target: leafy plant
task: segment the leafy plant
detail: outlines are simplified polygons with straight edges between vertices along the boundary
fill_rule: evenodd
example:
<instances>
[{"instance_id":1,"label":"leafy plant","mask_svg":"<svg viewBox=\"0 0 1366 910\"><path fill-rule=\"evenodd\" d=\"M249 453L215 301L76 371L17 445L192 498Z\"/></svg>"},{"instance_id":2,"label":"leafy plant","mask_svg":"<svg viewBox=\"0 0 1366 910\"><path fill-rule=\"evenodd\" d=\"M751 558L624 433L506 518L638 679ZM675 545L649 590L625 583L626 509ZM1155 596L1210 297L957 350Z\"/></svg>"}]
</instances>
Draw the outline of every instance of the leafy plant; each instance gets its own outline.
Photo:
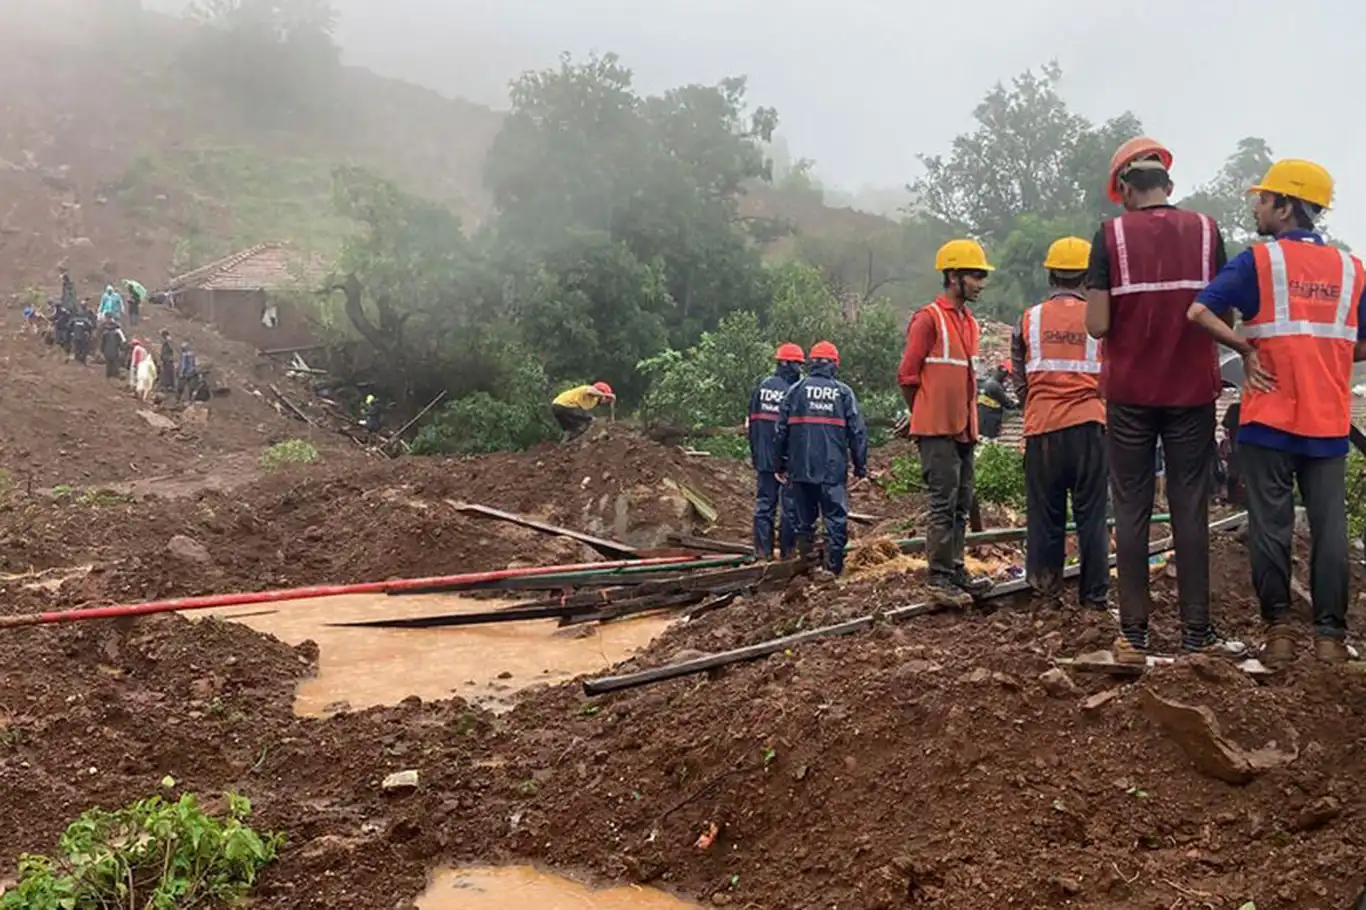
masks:
<instances>
[{"instance_id":1,"label":"leafy plant","mask_svg":"<svg viewBox=\"0 0 1366 910\"><path fill-rule=\"evenodd\" d=\"M683 440L683 444L695 450L706 452L716 457L740 460L748 460L750 456L748 436L739 435L719 435L717 436L702 436L688 437Z\"/></svg>"},{"instance_id":2,"label":"leafy plant","mask_svg":"<svg viewBox=\"0 0 1366 910\"><path fill-rule=\"evenodd\" d=\"M1366 457L1353 448L1349 454L1347 462L1346 502L1348 514L1349 534L1351 539L1361 539L1366 527Z\"/></svg>"},{"instance_id":3,"label":"leafy plant","mask_svg":"<svg viewBox=\"0 0 1366 910\"><path fill-rule=\"evenodd\" d=\"M889 474L879 481L885 493L892 497L901 497L926 489L921 464L914 456L904 455L893 458Z\"/></svg>"},{"instance_id":4,"label":"leafy plant","mask_svg":"<svg viewBox=\"0 0 1366 910\"><path fill-rule=\"evenodd\" d=\"M65 829L54 857L26 854L19 860L19 882L0 898L0 910L173 910L234 901L245 895L255 883L260 870L275 859L284 838L278 834L260 834L245 824L252 811L247 798L227 793L227 814L220 819L204 814L193 794L185 794L171 803L156 795L116 811L90 809Z\"/></svg>"},{"instance_id":5,"label":"leafy plant","mask_svg":"<svg viewBox=\"0 0 1366 910\"><path fill-rule=\"evenodd\" d=\"M468 455L522 450L552 436L552 428L542 415L543 403L529 400L515 401L501 400L486 392L478 392L453 401L445 406L436 420L424 428L410 448L414 454L425 455L441 454Z\"/></svg>"},{"instance_id":6,"label":"leafy plant","mask_svg":"<svg viewBox=\"0 0 1366 910\"><path fill-rule=\"evenodd\" d=\"M1011 447L1000 445L983 445L977 451L975 467L975 489L980 501L1018 508L1024 508L1026 490L1024 460L1023 453Z\"/></svg>"},{"instance_id":7,"label":"leafy plant","mask_svg":"<svg viewBox=\"0 0 1366 910\"><path fill-rule=\"evenodd\" d=\"M313 445L303 440L291 439L276 444L268 449L261 457L260 462L262 467L268 470L276 470L290 465L314 463L318 458L320 454Z\"/></svg>"}]
</instances>

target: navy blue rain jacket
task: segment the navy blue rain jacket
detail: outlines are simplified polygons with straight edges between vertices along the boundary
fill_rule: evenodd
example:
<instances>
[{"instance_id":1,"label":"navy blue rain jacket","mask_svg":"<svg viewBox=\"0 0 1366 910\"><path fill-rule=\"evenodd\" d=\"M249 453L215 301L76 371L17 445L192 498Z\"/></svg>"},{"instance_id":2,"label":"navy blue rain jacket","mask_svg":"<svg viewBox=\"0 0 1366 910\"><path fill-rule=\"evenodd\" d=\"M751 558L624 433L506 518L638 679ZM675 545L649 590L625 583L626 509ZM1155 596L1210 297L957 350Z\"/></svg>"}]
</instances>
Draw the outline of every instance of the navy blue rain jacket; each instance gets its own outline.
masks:
<instances>
[{"instance_id":1,"label":"navy blue rain jacket","mask_svg":"<svg viewBox=\"0 0 1366 910\"><path fill-rule=\"evenodd\" d=\"M757 472L770 473L776 471L773 445L782 403L792 385L801 379L800 368L794 363L780 363L774 374L764 379L755 390L750 401L748 433L752 465Z\"/></svg>"},{"instance_id":2,"label":"navy blue rain jacket","mask_svg":"<svg viewBox=\"0 0 1366 910\"><path fill-rule=\"evenodd\" d=\"M774 444L777 472L787 473L791 482L840 486L847 481L848 461L852 459L855 476L866 477L868 448L866 426L855 395L849 386L834 378L835 367L833 363L821 362L813 366L810 374L790 389L781 408Z\"/></svg>"}]
</instances>

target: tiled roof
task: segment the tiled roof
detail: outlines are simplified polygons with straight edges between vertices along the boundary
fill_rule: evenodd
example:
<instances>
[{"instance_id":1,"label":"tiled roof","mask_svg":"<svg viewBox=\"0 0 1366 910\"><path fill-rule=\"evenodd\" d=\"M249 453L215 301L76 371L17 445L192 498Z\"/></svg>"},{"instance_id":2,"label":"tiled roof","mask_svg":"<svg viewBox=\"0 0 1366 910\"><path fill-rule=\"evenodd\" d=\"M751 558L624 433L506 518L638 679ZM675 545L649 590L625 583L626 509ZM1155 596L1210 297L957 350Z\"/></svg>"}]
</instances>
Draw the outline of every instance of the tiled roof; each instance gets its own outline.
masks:
<instances>
[{"instance_id":1,"label":"tiled roof","mask_svg":"<svg viewBox=\"0 0 1366 910\"><path fill-rule=\"evenodd\" d=\"M326 272L325 265L315 257L298 251L283 243L260 244L174 278L170 285L170 290L272 290L315 285L321 281Z\"/></svg>"}]
</instances>

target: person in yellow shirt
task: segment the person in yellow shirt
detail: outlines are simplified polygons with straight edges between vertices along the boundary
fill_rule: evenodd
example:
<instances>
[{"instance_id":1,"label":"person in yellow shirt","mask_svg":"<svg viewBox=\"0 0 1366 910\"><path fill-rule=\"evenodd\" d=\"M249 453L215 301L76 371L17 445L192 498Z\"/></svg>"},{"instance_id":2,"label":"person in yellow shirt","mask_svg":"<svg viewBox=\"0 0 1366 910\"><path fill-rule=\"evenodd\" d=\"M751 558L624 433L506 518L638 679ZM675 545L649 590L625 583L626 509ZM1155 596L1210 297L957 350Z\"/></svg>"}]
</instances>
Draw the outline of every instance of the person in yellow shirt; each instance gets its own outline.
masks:
<instances>
[{"instance_id":1,"label":"person in yellow shirt","mask_svg":"<svg viewBox=\"0 0 1366 910\"><path fill-rule=\"evenodd\" d=\"M565 434L561 442L567 442L583 434L592 423L593 418L590 412L603 401L614 401L616 397L610 385L602 380L591 385L584 385L569 389L559 395L553 400L551 408L554 418Z\"/></svg>"}]
</instances>

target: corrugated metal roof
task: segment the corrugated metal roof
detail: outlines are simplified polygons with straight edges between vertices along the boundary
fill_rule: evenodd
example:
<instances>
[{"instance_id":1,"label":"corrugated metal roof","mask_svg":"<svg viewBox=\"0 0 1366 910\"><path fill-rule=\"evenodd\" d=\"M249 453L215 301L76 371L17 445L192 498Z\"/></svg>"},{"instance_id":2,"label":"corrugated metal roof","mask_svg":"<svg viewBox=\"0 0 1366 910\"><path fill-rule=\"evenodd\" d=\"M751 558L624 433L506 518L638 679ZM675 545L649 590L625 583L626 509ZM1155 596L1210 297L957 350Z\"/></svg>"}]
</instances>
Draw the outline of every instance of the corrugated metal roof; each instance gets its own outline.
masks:
<instances>
[{"instance_id":1,"label":"corrugated metal roof","mask_svg":"<svg viewBox=\"0 0 1366 910\"><path fill-rule=\"evenodd\" d=\"M305 286L310 287L320 282L326 274L326 267L317 257L297 251L285 243L264 243L236 253L173 279L170 285L170 290L277 290Z\"/></svg>"}]
</instances>

